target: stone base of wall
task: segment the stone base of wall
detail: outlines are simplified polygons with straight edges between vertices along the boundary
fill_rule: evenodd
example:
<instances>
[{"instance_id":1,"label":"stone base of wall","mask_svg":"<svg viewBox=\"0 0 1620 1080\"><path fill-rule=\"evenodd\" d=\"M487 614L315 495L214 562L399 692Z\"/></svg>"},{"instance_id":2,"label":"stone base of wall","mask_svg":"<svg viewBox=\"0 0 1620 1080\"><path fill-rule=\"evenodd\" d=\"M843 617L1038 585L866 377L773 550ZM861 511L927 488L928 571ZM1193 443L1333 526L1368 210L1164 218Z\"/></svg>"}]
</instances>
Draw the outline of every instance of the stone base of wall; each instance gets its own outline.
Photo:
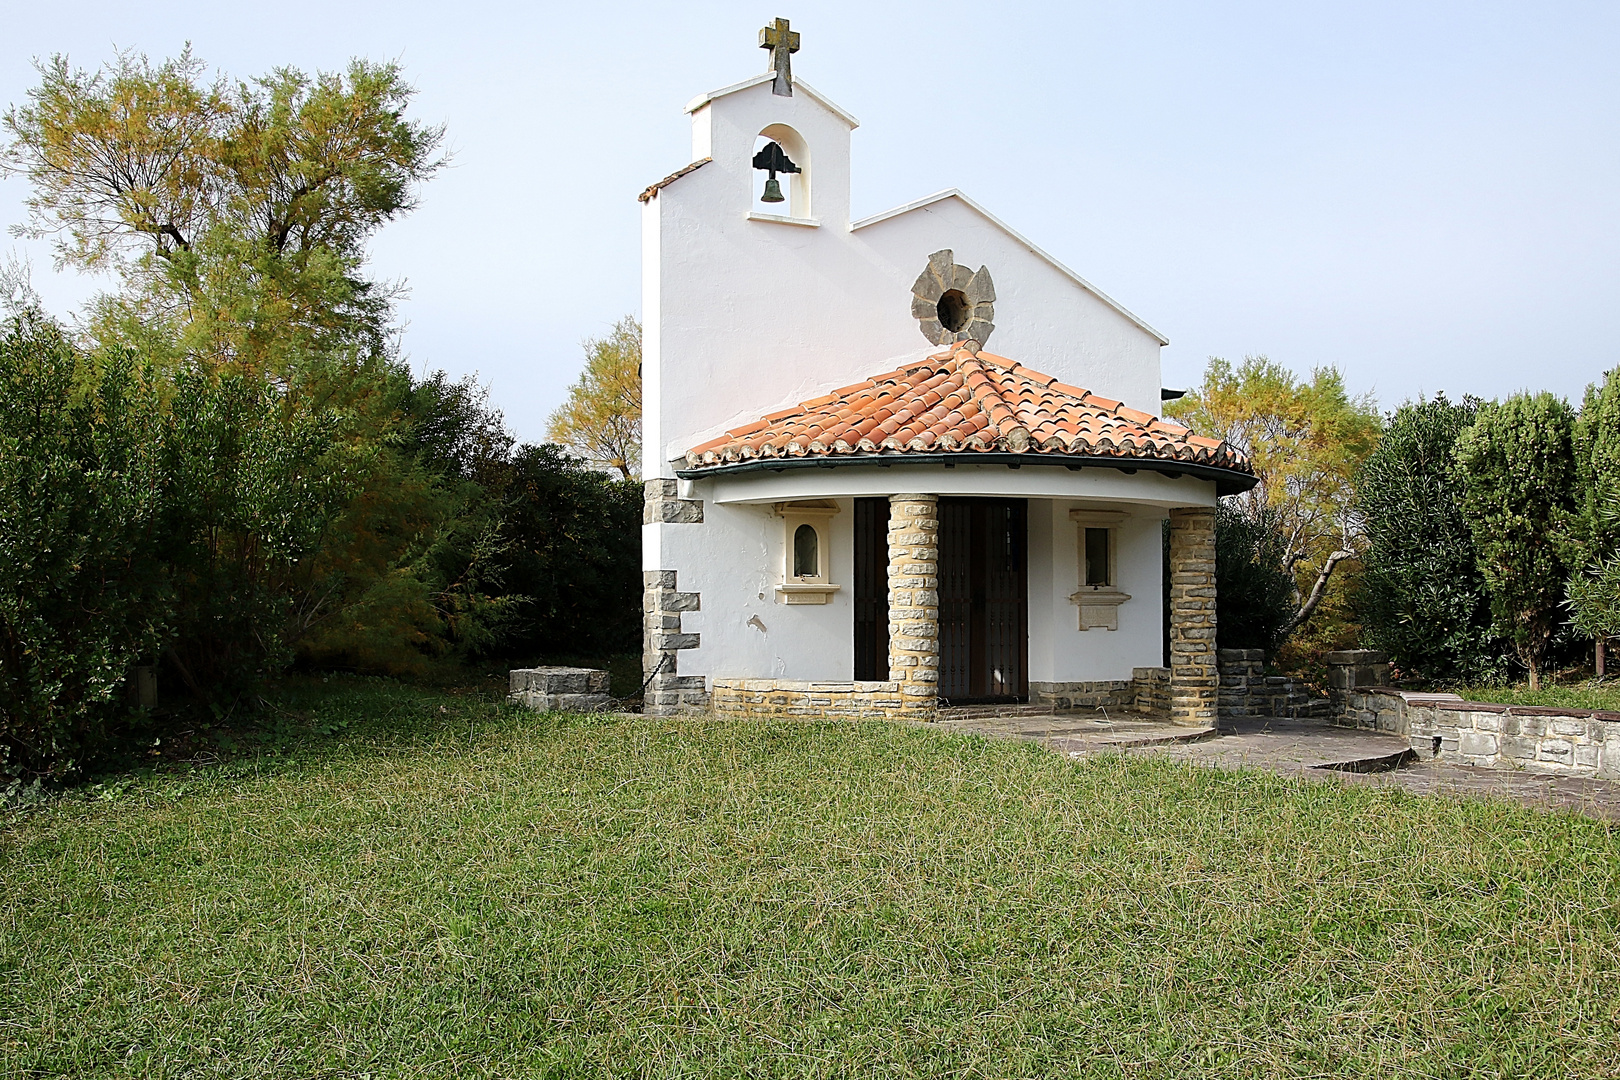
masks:
<instances>
[{"instance_id":1,"label":"stone base of wall","mask_svg":"<svg viewBox=\"0 0 1620 1080\"><path fill-rule=\"evenodd\" d=\"M1134 710L1139 713L1161 715L1167 715L1171 707L1171 669L1167 667L1133 668Z\"/></svg>"},{"instance_id":2,"label":"stone base of wall","mask_svg":"<svg viewBox=\"0 0 1620 1080\"><path fill-rule=\"evenodd\" d=\"M916 701L905 696L899 681L849 682L825 682L770 679L713 679L706 699L708 710L715 716L932 719L934 714L919 715ZM1030 682L1030 704L1058 711L1104 708L1168 715L1170 702L1170 674L1167 668L1134 668L1132 680Z\"/></svg>"},{"instance_id":3,"label":"stone base of wall","mask_svg":"<svg viewBox=\"0 0 1620 1080\"><path fill-rule=\"evenodd\" d=\"M892 681L826 682L762 679L714 679L709 694L710 709L716 717L791 717L837 719L917 719L916 708L901 692L900 683Z\"/></svg>"},{"instance_id":4,"label":"stone base of wall","mask_svg":"<svg viewBox=\"0 0 1620 1080\"><path fill-rule=\"evenodd\" d=\"M1388 688L1359 688L1346 691L1343 711L1334 722L1345 726L1403 736L1418 757L1494 769L1514 769L1620 779L1620 712L1573 710L1464 701L1455 695L1420 695Z\"/></svg>"},{"instance_id":5,"label":"stone base of wall","mask_svg":"<svg viewBox=\"0 0 1620 1080\"><path fill-rule=\"evenodd\" d=\"M1029 701L1031 705L1048 706L1055 710L1112 708L1123 710L1135 707L1136 685L1134 680L1105 680L1103 681L1043 682L1030 681L1029 686Z\"/></svg>"},{"instance_id":6,"label":"stone base of wall","mask_svg":"<svg viewBox=\"0 0 1620 1080\"><path fill-rule=\"evenodd\" d=\"M527 669L511 669L509 677L509 698L517 703L540 711L594 712L610 709L613 703L609 695L609 678L606 670L549 666Z\"/></svg>"}]
</instances>

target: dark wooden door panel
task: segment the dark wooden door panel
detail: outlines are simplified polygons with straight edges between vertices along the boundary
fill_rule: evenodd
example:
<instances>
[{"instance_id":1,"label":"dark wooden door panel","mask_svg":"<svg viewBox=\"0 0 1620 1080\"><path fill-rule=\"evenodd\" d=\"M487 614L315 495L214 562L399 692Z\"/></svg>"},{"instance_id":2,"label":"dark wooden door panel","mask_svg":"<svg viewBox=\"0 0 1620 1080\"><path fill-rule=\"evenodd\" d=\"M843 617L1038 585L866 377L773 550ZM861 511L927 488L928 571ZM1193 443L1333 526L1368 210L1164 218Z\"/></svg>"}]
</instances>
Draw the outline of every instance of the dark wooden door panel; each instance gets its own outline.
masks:
<instances>
[{"instance_id":1,"label":"dark wooden door panel","mask_svg":"<svg viewBox=\"0 0 1620 1080\"><path fill-rule=\"evenodd\" d=\"M885 498L857 498L854 507L854 678L858 681L881 681L888 679L888 650L887 533L889 505Z\"/></svg>"},{"instance_id":2,"label":"dark wooden door panel","mask_svg":"<svg viewBox=\"0 0 1620 1080\"><path fill-rule=\"evenodd\" d=\"M940 696L953 701L1021 700L1027 697L1027 504L1023 500L954 498L940 500Z\"/></svg>"},{"instance_id":3,"label":"dark wooden door panel","mask_svg":"<svg viewBox=\"0 0 1620 1080\"><path fill-rule=\"evenodd\" d=\"M939 560L938 564L940 656L939 695L949 699L965 699L972 696L973 548L973 499L940 499L939 504Z\"/></svg>"},{"instance_id":4,"label":"dark wooden door panel","mask_svg":"<svg viewBox=\"0 0 1620 1080\"><path fill-rule=\"evenodd\" d=\"M974 688L977 695L992 698L1023 698L1027 696L1027 504L1023 501L997 501L985 505L982 540L984 657L980 673L983 685Z\"/></svg>"}]
</instances>

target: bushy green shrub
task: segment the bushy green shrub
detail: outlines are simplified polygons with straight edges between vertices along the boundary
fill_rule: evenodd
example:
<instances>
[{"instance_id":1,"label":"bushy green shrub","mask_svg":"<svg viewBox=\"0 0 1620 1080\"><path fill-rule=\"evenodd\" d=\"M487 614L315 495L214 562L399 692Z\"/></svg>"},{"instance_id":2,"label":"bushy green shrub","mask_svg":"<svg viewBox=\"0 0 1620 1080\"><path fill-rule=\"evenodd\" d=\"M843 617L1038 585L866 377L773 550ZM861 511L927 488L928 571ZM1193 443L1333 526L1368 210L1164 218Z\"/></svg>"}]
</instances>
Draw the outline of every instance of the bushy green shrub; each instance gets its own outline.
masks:
<instances>
[{"instance_id":1,"label":"bushy green shrub","mask_svg":"<svg viewBox=\"0 0 1620 1080\"><path fill-rule=\"evenodd\" d=\"M1474 541L1479 567L1489 592L1496 633L1511 640L1518 657L1528 670L1531 690L1538 689L1545 652L1559 621L1569 568L1560 549L1564 526L1573 506L1576 476L1572 447L1574 415L1568 404L1550 393L1514 395L1501 403L1482 406L1474 423L1456 439L1455 456L1465 486L1462 507Z\"/></svg>"},{"instance_id":2,"label":"bushy green shrub","mask_svg":"<svg viewBox=\"0 0 1620 1080\"><path fill-rule=\"evenodd\" d=\"M1293 581L1285 565L1286 544L1275 513L1262 503L1249 512L1232 500L1222 500L1217 509L1215 535L1217 588L1217 631L1219 648L1274 649L1282 642L1286 627L1296 610Z\"/></svg>"},{"instance_id":3,"label":"bushy green shrub","mask_svg":"<svg viewBox=\"0 0 1620 1080\"><path fill-rule=\"evenodd\" d=\"M1574 629L1600 641L1620 636L1620 367L1607 372L1601 385L1589 386L1572 436L1577 478L1576 511L1572 523L1568 558L1574 570L1567 585Z\"/></svg>"},{"instance_id":4,"label":"bushy green shrub","mask_svg":"<svg viewBox=\"0 0 1620 1080\"><path fill-rule=\"evenodd\" d=\"M1458 437L1475 422L1481 403L1469 397L1455 404L1440 394L1433 399L1406 403L1390 416L1382 439L1356 477L1357 508L1364 518L1366 545L1356 605L1367 646L1387 651L1398 668L1430 678L1488 682L1502 676L1505 644L1494 631L1488 589L1478 565L1473 536L1463 512L1465 484L1453 458Z\"/></svg>"},{"instance_id":5,"label":"bushy green shrub","mask_svg":"<svg viewBox=\"0 0 1620 1080\"><path fill-rule=\"evenodd\" d=\"M364 437L371 450L365 482L331 529L308 568L296 654L304 665L403 676L420 675L432 666L462 661L496 647L521 602L500 585L507 546L502 523L502 496L510 472L512 440L482 387L472 378L453 381L440 371L418 380L397 367L381 375L381 391L388 401L390 427Z\"/></svg>"},{"instance_id":6,"label":"bushy green shrub","mask_svg":"<svg viewBox=\"0 0 1620 1080\"><path fill-rule=\"evenodd\" d=\"M601 656L638 649L641 623L641 551L642 485L586 468L555 445L523 446L513 460L504 513L504 534L509 543L503 580L506 590L525 597L520 626L509 639L506 651L520 657Z\"/></svg>"},{"instance_id":7,"label":"bushy green shrub","mask_svg":"<svg viewBox=\"0 0 1620 1080\"><path fill-rule=\"evenodd\" d=\"M163 427L165 486L161 515L167 569L175 581L173 634L165 655L168 667L193 694L218 710L229 708L287 665L304 620L298 606L325 583L311 580L310 566L371 470L372 449L346 440L341 414L262 376L238 371L215 375L193 364L176 370L170 384L173 396Z\"/></svg>"},{"instance_id":8,"label":"bushy green shrub","mask_svg":"<svg viewBox=\"0 0 1620 1080\"><path fill-rule=\"evenodd\" d=\"M164 480L160 405L148 372L120 353L99 363L77 351L60 328L36 313L25 313L0 327L0 776L63 775L101 742L108 721L124 710L121 687L132 664L151 659L166 639L172 622L172 590L162 564L160 509Z\"/></svg>"}]
</instances>

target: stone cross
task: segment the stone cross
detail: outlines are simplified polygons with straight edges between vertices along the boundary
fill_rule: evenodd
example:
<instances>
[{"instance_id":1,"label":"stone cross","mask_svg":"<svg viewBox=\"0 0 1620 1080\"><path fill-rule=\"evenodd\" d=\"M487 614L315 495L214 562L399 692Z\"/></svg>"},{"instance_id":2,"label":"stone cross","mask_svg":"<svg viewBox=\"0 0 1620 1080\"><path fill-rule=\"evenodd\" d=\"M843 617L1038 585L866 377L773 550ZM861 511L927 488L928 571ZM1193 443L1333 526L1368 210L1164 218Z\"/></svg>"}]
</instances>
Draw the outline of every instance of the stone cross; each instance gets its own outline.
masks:
<instances>
[{"instance_id":1,"label":"stone cross","mask_svg":"<svg viewBox=\"0 0 1620 1080\"><path fill-rule=\"evenodd\" d=\"M789 19L776 18L773 25L761 29L759 33L759 44L761 48L768 49L772 52L771 66L775 72L773 94L777 96L792 96L791 54L799 51L801 34L789 30Z\"/></svg>"}]
</instances>

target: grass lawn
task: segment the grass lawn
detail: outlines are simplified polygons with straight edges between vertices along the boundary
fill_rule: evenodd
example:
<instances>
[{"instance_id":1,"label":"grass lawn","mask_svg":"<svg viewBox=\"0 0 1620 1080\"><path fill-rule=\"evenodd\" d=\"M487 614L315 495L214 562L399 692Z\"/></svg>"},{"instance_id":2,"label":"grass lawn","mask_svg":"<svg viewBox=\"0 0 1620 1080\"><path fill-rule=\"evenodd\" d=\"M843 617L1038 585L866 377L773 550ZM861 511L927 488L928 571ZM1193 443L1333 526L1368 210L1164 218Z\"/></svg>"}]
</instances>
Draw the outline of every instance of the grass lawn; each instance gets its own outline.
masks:
<instances>
[{"instance_id":1,"label":"grass lawn","mask_svg":"<svg viewBox=\"0 0 1620 1080\"><path fill-rule=\"evenodd\" d=\"M1580 816L1144 761L1073 762L1030 746L879 724L745 723L522 715L485 698L335 678L292 686L283 702L323 732L285 751L191 772L154 772L0 820L0 1076L1218 1076L1600 1077L1620 1074L1620 834Z\"/></svg>"},{"instance_id":2,"label":"grass lawn","mask_svg":"<svg viewBox=\"0 0 1620 1080\"><path fill-rule=\"evenodd\" d=\"M1620 682L1607 679L1601 682L1595 681L1560 684L1546 683L1540 690L1532 692L1524 683L1510 686L1466 686L1447 688L1468 700L1533 706L1564 707L1575 709L1620 711Z\"/></svg>"}]
</instances>

